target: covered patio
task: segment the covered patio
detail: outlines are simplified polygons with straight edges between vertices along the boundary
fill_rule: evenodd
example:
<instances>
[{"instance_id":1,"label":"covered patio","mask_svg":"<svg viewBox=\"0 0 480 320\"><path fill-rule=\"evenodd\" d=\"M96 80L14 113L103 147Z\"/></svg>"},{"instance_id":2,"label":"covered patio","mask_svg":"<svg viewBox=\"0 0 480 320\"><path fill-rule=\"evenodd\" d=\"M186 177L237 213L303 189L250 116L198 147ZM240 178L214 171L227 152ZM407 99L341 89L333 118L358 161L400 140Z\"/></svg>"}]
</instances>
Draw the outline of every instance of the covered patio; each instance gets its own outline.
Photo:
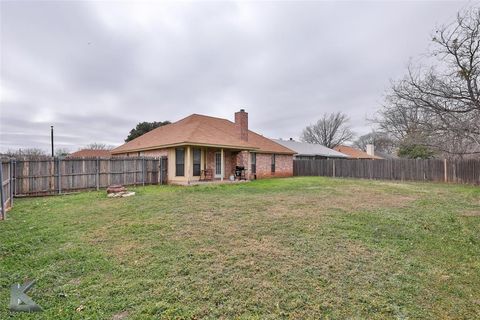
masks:
<instances>
[{"instance_id":1,"label":"covered patio","mask_svg":"<svg viewBox=\"0 0 480 320\"><path fill-rule=\"evenodd\" d=\"M250 162L250 155L249 151L235 148L199 145L188 145L172 148L168 155L169 163L169 179L172 183L185 185L212 182L230 182L238 180L248 180L249 176ZM238 167L245 169L239 172Z\"/></svg>"}]
</instances>

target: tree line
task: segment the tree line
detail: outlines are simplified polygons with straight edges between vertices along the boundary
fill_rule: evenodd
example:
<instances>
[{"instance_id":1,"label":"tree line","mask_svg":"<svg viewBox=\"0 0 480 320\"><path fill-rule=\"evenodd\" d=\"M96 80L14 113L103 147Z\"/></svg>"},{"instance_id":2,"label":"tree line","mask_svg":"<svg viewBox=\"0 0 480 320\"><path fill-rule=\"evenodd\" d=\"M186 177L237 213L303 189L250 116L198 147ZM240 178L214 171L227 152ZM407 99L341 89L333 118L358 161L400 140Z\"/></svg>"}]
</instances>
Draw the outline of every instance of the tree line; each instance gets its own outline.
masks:
<instances>
[{"instance_id":1,"label":"tree line","mask_svg":"<svg viewBox=\"0 0 480 320\"><path fill-rule=\"evenodd\" d=\"M154 121L155 122L141 122L136 125L137 126L130 131L125 141L126 142L130 141L154 129L167 124L170 124L170 121L163 121L158 122ZM2 155L9 157L18 158L22 157L39 158L43 158L51 156L44 150L39 148L21 148L16 150L8 150ZM110 150L114 148L114 146L103 143L94 142L86 145L81 149L98 150ZM55 148L55 157L66 157L71 153L69 149L65 148Z\"/></svg>"},{"instance_id":2,"label":"tree line","mask_svg":"<svg viewBox=\"0 0 480 320\"><path fill-rule=\"evenodd\" d=\"M374 118L370 120L375 129L372 133L360 137L353 143L363 150L367 143L374 143L378 151L395 152L400 156L412 158L428 158L436 156L450 158L477 157L480 155L480 94L478 80L480 72L480 9L475 7L459 13L454 21L438 28L433 32L431 40L432 44L424 58L418 64L410 63L403 78L393 81L382 106ZM348 117L340 113L326 115L316 123L305 128L301 136L303 141L322 144L330 148L352 139L353 135L348 125Z\"/></svg>"}]
</instances>

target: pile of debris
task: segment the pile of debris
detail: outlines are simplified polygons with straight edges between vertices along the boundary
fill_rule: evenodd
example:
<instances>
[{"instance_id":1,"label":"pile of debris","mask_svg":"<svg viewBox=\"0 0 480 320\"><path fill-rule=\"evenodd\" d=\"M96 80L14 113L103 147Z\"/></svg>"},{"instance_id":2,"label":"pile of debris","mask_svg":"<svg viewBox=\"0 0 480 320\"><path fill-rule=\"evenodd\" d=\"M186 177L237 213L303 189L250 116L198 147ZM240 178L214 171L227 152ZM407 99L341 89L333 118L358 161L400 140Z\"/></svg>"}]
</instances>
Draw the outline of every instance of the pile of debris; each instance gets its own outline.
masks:
<instances>
[{"instance_id":1,"label":"pile of debris","mask_svg":"<svg viewBox=\"0 0 480 320\"><path fill-rule=\"evenodd\" d=\"M107 196L110 197L127 197L135 195L135 192L129 192L124 186L120 185L112 185L107 188Z\"/></svg>"}]
</instances>

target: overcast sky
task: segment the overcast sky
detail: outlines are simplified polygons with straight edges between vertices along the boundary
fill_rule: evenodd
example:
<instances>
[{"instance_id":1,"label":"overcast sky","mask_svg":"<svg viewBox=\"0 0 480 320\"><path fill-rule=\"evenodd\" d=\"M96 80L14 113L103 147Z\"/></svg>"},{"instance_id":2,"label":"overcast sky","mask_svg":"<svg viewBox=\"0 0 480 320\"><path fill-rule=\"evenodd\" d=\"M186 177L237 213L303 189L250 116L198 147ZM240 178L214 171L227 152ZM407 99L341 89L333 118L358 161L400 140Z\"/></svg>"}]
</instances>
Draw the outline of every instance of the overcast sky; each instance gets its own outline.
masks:
<instances>
[{"instance_id":1,"label":"overcast sky","mask_svg":"<svg viewBox=\"0 0 480 320\"><path fill-rule=\"evenodd\" d=\"M328 112L341 111L349 115L354 131L361 135L371 130L367 119L379 108L390 80L402 77L410 58L417 58L428 49L431 33L437 25L452 21L458 10L476 4L472 2L276 2L247 3L225 2L138 3L118 2L49 2L1 1L0 150L35 147L48 150L50 124L55 126L57 147L65 147L72 151L92 142L120 145L131 129L140 121L176 121L194 112L233 120L233 113L243 107L248 112L250 129L272 138L298 137L304 127Z\"/></svg>"}]
</instances>

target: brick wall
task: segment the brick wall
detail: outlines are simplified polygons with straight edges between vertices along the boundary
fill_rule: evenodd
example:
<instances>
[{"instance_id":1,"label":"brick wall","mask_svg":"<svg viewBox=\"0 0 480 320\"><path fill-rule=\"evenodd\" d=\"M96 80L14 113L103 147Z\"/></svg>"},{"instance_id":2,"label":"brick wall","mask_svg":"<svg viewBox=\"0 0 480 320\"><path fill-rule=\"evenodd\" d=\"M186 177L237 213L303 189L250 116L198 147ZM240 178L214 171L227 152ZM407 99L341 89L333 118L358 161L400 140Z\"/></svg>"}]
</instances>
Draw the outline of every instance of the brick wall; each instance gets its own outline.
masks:
<instances>
[{"instance_id":1,"label":"brick wall","mask_svg":"<svg viewBox=\"0 0 480 320\"><path fill-rule=\"evenodd\" d=\"M232 176L235 166L235 160L233 156L231 151L224 151L224 160L225 164L224 168L224 178L227 179L228 179L231 174Z\"/></svg>"},{"instance_id":2,"label":"brick wall","mask_svg":"<svg viewBox=\"0 0 480 320\"><path fill-rule=\"evenodd\" d=\"M251 174L250 155L251 154L247 151L242 151L235 154L235 159L236 165L240 166L244 166L246 170L246 179L253 179L253 177Z\"/></svg>"},{"instance_id":3,"label":"brick wall","mask_svg":"<svg viewBox=\"0 0 480 320\"><path fill-rule=\"evenodd\" d=\"M275 171L273 174L271 171L271 162L272 154L267 154L257 153L256 160L256 173L257 179L273 177L288 177L293 176L293 155L284 155L276 154L275 165Z\"/></svg>"},{"instance_id":4,"label":"brick wall","mask_svg":"<svg viewBox=\"0 0 480 320\"><path fill-rule=\"evenodd\" d=\"M246 112L243 109L238 112L235 113L235 126L240 139L246 141L248 141L248 113Z\"/></svg>"},{"instance_id":5,"label":"brick wall","mask_svg":"<svg viewBox=\"0 0 480 320\"><path fill-rule=\"evenodd\" d=\"M236 164L236 153L230 151L224 150L224 179L228 179L231 174L233 174ZM215 153L219 151L220 150L212 149L208 149L206 155L206 168L212 170L212 171L215 177Z\"/></svg>"},{"instance_id":6,"label":"brick wall","mask_svg":"<svg viewBox=\"0 0 480 320\"><path fill-rule=\"evenodd\" d=\"M247 169L251 169L249 167L249 161L250 153L247 151L242 151L237 153L236 154L236 162L238 166L243 166Z\"/></svg>"},{"instance_id":7,"label":"brick wall","mask_svg":"<svg viewBox=\"0 0 480 320\"><path fill-rule=\"evenodd\" d=\"M206 153L206 169L207 169L211 170L215 175L215 151L212 149L208 149Z\"/></svg>"},{"instance_id":8,"label":"brick wall","mask_svg":"<svg viewBox=\"0 0 480 320\"><path fill-rule=\"evenodd\" d=\"M157 157L168 156L168 149L164 148L166 149L161 149L149 150L141 152L140 153L141 156L150 157Z\"/></svg>"}]
</instances>

